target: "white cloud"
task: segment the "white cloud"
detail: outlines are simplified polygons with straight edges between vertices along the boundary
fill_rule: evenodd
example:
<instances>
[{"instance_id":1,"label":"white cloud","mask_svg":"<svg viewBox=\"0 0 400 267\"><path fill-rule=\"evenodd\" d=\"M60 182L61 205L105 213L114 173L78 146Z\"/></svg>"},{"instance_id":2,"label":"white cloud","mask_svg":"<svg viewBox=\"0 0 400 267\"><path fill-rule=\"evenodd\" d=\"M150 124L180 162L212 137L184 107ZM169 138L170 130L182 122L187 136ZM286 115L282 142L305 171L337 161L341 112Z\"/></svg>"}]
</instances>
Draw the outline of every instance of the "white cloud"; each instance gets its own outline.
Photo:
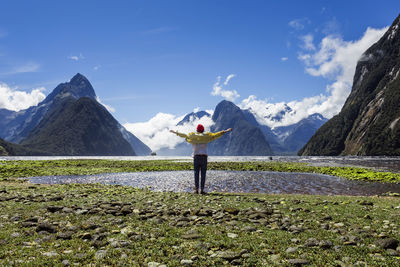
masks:
<instances>
[{"instance_id":1,"label":"white cloud","mask_svg":"<svg viewBox=\"0 0 400 267\"><path fill-rule=\"evenodd\" d=\"M97 102L98 102L106 108L109 112L113 113L115 112L115 108L113 108L113 107L102 102L101 101L99 97L97 95L96 98Z\"/></svg>"},{"instance_id":2,"label":"white cloud","mask_svg":"<svg viewBox=\"0 0 400 267\"><path fill-rule=\"evenodd\" d=\"M81 52L79 55L73 55L68 57L68 59L75 60L73 61L78 61L83 59L85 58Z\"/></svg>"},{"instance_id":3,"label":"white cloud","mask_svg":"<svg viewBox=\"0 0 400 267\"><path fill-rule=\"evenodd\" d=\"M225 87L226 86L228 85L230 80L236 76L235 74L231 74L229 75L228 75L224 83Z\"/></svg>"},{"instance_id":4,"label":"white cloud","mask_svg":"<svg viewBox=\"0 0 400 267\"><path fill-rule=\"evenodd\" d=\"M227 100L232 101L232 102L236 100L240 96L237 92L236 90L231 90L223 89L227 86L228 86L230 80L235 76L234 74L229 74L222 85L221 82L221 76L218 76L217 79L216 83L213 85L213 89L211 93L212 95L217 96L221 96Z\"/></svg>"},{"instance_id":5,"label":"white cloud","mask_svg":"<svg viewBox=\"0 0 400 267\"><path fill-rule=\"evenodd\" d=\"M322 94L305 98L301 100L296 100L286 103L271 103L267 100L257 99L257 96L250 96L238 105L242 108L247 108L252 110L259 123L273 127L288 125L296 122L314 113L321 113L325 118L330 118L339 112L350 93L356 66L363 54L369 47L380 39L389 27L379 29L368 28L364 34L359 40L353 41L345 41L340 37L328 36L322 39L321 43L316 51L312 53L308 52L299 54L299 59L305 63L307 73L313 76L321 76L334 81L326 86L326 94ZM279 122L269 119L285 108L285 104L291 108L292 112L287 112Z\"/></svg>"},{"instance_id":6,"label":"white cloud","mask_svg":"<svg viewBox=\"0 0 400 267\"><path fill-rule=\"evenodd\" d=\"M288 25L294 29L297 30L302 30L304 29L306 25L311 23L309 19L307 18L304 18L300 19L295 19L289 22Z\"/></svg>"},{"instance_id":7,"label":"white cloud","mask_svg":"<svg viewBox=\"0 0 400 267\"><path fill-rule=\"evenodd\" d=\"M175 130L183 133L187 133L195 131L197 124L201 123L208 131L213 124L212 117L204 116L200 119L193 119L183 125L176 126L185 116L178 116L171 114L163 113L159 113L147 122L131 123L127 123L123 125L127 130L131 132L154 151L164 148L169 148L173 149L178 144L185 142L183 138L169 132L171 130Z\"/></svg>"},{"instance_id":8,"label":"white cloud","mask_svg":"<svg viewBox=\"0 0 400 267\"><path fill-rule=\"evenodd\" d=\"M283 62L287 61L288 59L288 57L282 57L281 60Z\"/></svg>"},{"instance_id":9,"label":"white cloud","mask_svg":"<svg viewBox=\"0 0 400 267\"><path fill-rule=\"evenodd\" d=\"M97 71L97 70L101 68L101 65L97 65L93 67L93 70Z\"/></svg>"},{"instance_id":10,"label":"white cloud","mask_svg":"<svg viewBox=\"0 0 400 267\"><path fill-rule=\"evenodd\" d=\"M312 34L309 34L305 35L300 37L300 38L302 41L303 42L301 46L304 50L314 50L316 49L313 43L314 38Z\"/></svg>"},{"instance_id":11,"label":"white cloud","mask_svg":"<svg viewBox=\"0 0 400 267\"><path fill-rule=\"evenodd\" d=\"M45 99L45 95L41 92L45 91L45 88L43 87L32 89L32 92L19 91L12 88L5 84L0 84L0 108L4 108L10 110L17 111L21 110L26 109L31 106L37 105L40 102Z\"/></svg>"}]
</instances>

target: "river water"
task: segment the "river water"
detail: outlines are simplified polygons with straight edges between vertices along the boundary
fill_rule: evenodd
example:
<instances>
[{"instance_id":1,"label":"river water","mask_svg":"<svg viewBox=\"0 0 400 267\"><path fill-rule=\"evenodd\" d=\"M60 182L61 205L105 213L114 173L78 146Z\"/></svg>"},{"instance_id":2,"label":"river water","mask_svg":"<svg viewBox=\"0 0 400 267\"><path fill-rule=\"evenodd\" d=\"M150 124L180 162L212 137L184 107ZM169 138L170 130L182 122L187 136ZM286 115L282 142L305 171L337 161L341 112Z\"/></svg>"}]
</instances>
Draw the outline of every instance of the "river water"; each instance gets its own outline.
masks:
<instances>
[{"instance_id":1,"label":"river water","mask_svg":"<svg viewBox=\"0 0 400 267\"><path fill-rule=\"evenodd\" d=\"M400 193L400 184L379 183L356 181L325 175L315 174L299 173L260 172L254 171L207 171L206 188L207 191L228 192L274 193L279 194L283 193L292 194L342 195L377 195L389 192L393 192ZM119 173L79 176L55 176L33 177L29 178L30 182L34 183L55 184L82 183L97 183L127 185L142 188L148 188L157 191L192 192L194 183L193 171L167 171L165 172L148 172L126 173Z\"/></svg>"},{"instance_id":2,"label":"river water","mask_svg":"<svg viewBox=\"0 0 400 267\"><path fill-rule=\"evenodd\" d=\"M341 195L375 195L390 192L400 193L400 184L396 184L356 181L330 176L318 174L294 173L235 171L207 171L206 191L227 192L279 193L300 194ZM34 177L28 179L33 183L57 184L74 183L97 183L126 185L143 188L150 188L157 191L193 192L193 171L168 171L164 172L119 173L81 176L56 176ZM261 157L248 156L242 157L211 156L208 161L268 161L291 162L303 162L315 166L343 166L366 167L384 171L400 172L400 157L307 157L285 156ZM101 159L124 160L158 160L173 159L179 161L191 161L192 157L170 157L148 156L146 157L0 157L0 160L44 160L67 159Z\"/></svg>"}]
</instances>

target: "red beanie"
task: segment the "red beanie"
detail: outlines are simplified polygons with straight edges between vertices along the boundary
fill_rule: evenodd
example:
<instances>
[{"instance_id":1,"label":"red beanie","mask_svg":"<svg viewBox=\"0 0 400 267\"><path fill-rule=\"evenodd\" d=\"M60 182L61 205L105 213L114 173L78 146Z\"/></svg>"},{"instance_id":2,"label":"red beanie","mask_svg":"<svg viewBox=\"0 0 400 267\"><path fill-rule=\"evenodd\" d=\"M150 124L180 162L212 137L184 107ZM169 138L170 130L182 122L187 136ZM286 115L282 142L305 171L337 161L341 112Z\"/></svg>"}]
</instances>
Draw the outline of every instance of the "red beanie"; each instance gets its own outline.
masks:
<instances>
[{"instance_id":1,"label":"red beanie","mask_svg":"<svg viewBox=\"0 0 400 267\"><path fill-rule=\"evenodd\" d=\"M198 124L197 128L197 132L201 132L200 133L204 132L204 126L202 124Z\"/></svg>"}]
</instances>

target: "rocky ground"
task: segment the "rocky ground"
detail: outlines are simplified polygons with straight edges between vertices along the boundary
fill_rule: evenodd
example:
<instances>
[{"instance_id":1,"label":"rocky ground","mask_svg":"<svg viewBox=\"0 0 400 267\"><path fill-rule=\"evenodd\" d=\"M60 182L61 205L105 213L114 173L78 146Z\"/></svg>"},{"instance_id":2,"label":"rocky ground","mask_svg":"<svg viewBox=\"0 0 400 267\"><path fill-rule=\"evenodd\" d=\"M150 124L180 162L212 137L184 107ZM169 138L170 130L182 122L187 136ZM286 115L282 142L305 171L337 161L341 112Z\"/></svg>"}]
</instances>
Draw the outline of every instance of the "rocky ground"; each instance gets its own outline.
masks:
<instances>
[{"instance_id":1,"label":"rocky ground","mask_svg":"<svg viewBox=\"0 0 400 267\"><path fill-rule=\"evenodd\" d=\"M400 197L358 197L291 195L217 194L197 195L189 193L155 192L129 187L94 184L90 185L35 185L8 180L0 182L0 266L78 266L82 265L119 266L211 266L216 265L271 266L300 266L305 265L328 266L400 266Z\"/></svg>"}]
</instances>

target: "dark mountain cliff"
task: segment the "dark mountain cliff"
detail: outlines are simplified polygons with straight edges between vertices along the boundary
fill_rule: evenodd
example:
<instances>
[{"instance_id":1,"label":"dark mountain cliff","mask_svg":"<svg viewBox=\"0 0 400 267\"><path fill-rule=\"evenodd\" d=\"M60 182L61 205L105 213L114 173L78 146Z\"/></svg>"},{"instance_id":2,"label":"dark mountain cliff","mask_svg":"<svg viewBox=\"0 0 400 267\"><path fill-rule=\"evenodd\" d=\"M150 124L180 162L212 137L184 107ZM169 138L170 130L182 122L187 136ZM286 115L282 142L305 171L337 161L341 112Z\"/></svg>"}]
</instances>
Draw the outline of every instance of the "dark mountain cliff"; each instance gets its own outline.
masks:
<instances>
[{"instance_id":1,"label":"dark mountain cliff","mask_svg":"<svg viewBox=\"0 0 400 267\"><path fill-rule=\"evenodd\" d=\"M231 102L224 100L217 105L212 118L215 123L211 129L212 133L230 128L233 128L233 131L225 135L213 142L209 143L209 155L230 155L234 156L249 155L257 155L261 156L266 155L272 155L272 151L262 131L256 126L249 122L244 113L241 109Z\"/></svg>"},{"instance_id":2,"label":"dark mountain cliff","mask_svg":"<svg viewBox=\"0 0 400 267\"><path fill-rule=\"evenodd\" d=\"M127 156L135 154L131 146L123 137L118 126L118 123L104 107L93 99L86 97L82 97L77 100L70 96L59 100L57 107L47 114L39 124L31 132L28 137L20 143L28 148L44 150L50 154L57 155L105 155L103 156L123 155Z\"/></svg>"},{"instance_id":3,"label":"dark mountain cliff","mask_svg":"<svg viewBox=\"0 0 400 267\"><path fill-rule=\"evenodd\" d=\"M102 105L98 103L94 89L86 77L78 73L68 82L59 85L41 102L36 106L17 112L0 109L0 136L8 141L18 142L32 149L44 151L48 154L55 155L149 155L151 150L143 143L114 119ZM87 112L87 114L78 112L78 107ZM63 120L69 121L67 126ZM96 126L100 131L95 131ZM73 116L77 116L76 121Z\"/></svg>"},{"instance_id":4,"label":"dark mountain cliff","mask_svg":"<svg viewBox=\"0 0 400 267\"><path fill-rule=\"evenodd\" d=\"M18 112L1 109L0 112L0 122L1 120L0 136L8 141L18 143L27 136L32 129L35 128L44 116L52 107L53 103L56 98L72 97L78 99L81 97L89 97L96 100L96 95L90 82L82 75L78 73L69 82L60 84L41 102L37 106L33 106L25 110L18 111Z\"/></svg>"},{"instance_id":5,"label":"dark mountain cliff","mask_svg":"<svg viewBox=\"0 0 400 267\"><path fill-rule=\"evenodd\" d=\"M400 155L400 75L400 17L399 15L381 39L367 50L357 64L351 93L345 103L340 113L334 117L321 127L304 147L299 151L299 155Z\"/></svg>"}]
</instances>

